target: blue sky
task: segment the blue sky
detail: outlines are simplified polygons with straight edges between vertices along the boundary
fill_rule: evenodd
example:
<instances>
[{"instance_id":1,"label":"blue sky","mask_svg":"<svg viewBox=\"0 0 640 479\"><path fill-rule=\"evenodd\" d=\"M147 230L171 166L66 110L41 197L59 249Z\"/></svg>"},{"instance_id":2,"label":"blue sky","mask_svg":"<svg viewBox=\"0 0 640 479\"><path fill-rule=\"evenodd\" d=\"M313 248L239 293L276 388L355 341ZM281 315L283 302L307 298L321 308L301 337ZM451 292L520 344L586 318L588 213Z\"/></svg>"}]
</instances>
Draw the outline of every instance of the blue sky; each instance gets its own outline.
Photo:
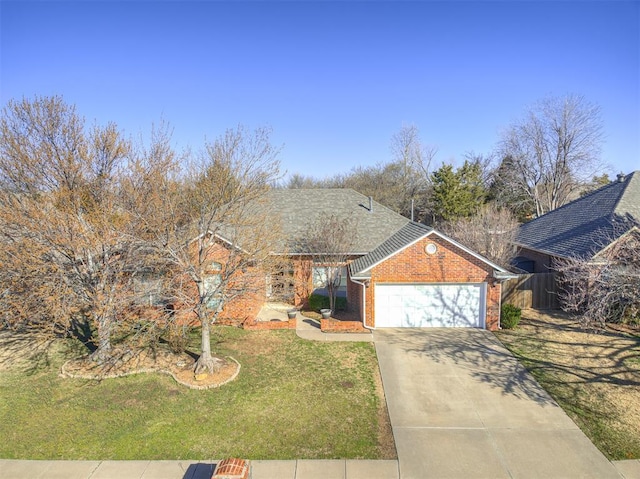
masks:
<instances>
[{"instance_id":1,"label":"blue sky","mask_svg":"<svg viewBox=\"0 0 640 479\"><path fill-rule=\"evenodd\" d=\"M164 118L173 126L176 147L201 148L205 138L212 139L240 123L249 127L271 126L273 143L284 146L280 158L287 172L323 177L391 160L390 139L405 123L417 126L423 142L439 149L435 161L460 163L467 151L486 155L494 149L504 128L523 115L529 104L548 95L580 94L601 106L606 136L602 157L611 165L610 173L640 169L640 2L611 1L467 2L456 1L374 2L249 2L91 1L77 2L0 0L0 103L25 96L60 94L91 122L115 121L128 135L148 134L152 123Z\"/></svg>"}]
</instances>

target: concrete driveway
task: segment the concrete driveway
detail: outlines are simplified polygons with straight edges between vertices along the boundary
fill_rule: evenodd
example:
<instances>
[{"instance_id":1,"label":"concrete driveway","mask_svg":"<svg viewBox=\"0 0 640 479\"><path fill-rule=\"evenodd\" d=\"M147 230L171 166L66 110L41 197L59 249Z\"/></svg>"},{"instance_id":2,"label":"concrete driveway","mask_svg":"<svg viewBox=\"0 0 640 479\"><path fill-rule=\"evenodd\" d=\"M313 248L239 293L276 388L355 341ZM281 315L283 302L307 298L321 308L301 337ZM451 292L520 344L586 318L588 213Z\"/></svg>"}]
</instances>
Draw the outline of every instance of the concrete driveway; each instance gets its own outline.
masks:
<instances>
[{"instance_id":1,"label":"concrete driveway","mask_svg":"<svg viewBox=\"0 0 640 479\"><path fill-rule=\"evenodd\" d=\"M477 329L378 329L373 334L399 459L400 477L404 479L436 478L621 478L614 467L596 448L574 423L490 332Z\"/></svg>"}]
</instances>

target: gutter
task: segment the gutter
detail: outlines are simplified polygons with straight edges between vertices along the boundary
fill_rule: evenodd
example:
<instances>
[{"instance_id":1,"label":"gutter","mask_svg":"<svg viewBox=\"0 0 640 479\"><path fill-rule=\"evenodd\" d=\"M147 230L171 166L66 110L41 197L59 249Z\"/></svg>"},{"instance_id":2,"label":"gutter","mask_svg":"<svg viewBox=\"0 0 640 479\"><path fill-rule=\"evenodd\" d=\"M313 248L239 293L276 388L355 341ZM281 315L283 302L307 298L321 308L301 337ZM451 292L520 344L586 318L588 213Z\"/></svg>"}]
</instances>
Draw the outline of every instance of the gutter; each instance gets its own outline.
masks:
<instances>
[{"instance_id":1,"label":"gutter","mask_svg":"<svg viewBox=\"0 0 640 479\"><path fill-rule=\"evenodd\" d=\"M494 269L493 276L493 277L499 281L503 281L516 278L520 275L518 275L514 273L507 272L503 272L495 271Z\"/></svg>"},{"instance_id":2,"label":"gutter","mask_svg":"<svg viewBox=\"0 0 640 479\"><path fill-rule=\"evenodd\" d=\"M362 316L363 327L364 327L372 332L375 328L366 325L366 284L367 283L358 281L353 278L350 278L350 282L351 281L362 286L363 295Z\"/></svg>"}]
</instances>

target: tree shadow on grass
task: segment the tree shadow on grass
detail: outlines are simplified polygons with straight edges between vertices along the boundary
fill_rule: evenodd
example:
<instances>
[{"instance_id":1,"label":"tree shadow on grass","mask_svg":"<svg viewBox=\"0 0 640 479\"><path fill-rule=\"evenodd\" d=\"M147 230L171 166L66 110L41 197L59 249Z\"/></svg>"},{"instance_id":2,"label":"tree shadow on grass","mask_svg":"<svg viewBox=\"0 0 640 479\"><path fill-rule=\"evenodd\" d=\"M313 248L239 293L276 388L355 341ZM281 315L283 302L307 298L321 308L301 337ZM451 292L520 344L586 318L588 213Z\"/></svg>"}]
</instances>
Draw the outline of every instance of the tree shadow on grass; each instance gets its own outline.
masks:
<instances>
[{"instance_id":1,"label":"tree shadow on grass","mask_svg":"<svg viewBox=\"0 0 640 479\"><path fill-rule=\"evenodd\" d=\"M577 321L562 313L535 313L524 313L522 325L527 327L520 331L516 330L511 338L504 336L505 344L513 349L513 354L526 365L529 370L561 376L565 382L585 384L610 384L618 386L633 387L640 387L640 337L623 331L612 330L596 331L583 329ZM531 341L531 344L553 352L551 359L544 357L540 354L521 352L519 346L524 341Z\"/></svg>"},{"instance_id":2,"label":"tree shadow on grass","mask_svg":"<svg viewBox=\"0 0 640 479\"><path fill-rule=\"evenodd\" d=\"M28 374L33 374L50 366L52 361L51 352L51 346L56 339L49 336L35 336L27 333L23 333L6 330L0 330L0 371L12 369L23 371Z\"/></svg>"}]
</instances>

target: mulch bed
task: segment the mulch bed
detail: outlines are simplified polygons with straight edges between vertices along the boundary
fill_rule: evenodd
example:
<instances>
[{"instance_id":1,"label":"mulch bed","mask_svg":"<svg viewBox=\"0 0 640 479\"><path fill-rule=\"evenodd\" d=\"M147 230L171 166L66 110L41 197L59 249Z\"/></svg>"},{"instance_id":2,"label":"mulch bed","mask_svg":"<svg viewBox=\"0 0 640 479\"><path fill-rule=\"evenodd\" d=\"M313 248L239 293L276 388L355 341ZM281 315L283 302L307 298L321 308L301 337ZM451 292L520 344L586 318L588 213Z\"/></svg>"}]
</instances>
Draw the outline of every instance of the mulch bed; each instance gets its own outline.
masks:
<instances>
[{"instance_id":1,"label":"mulch bed","mask_svg":"<svg viewBox=\"0 0 640 479\"><path fill-rule=\"evenodd\" d=\"M114 359L102 365L98 364L89 356L70 360L63 364L61 371L62 377L98 380L121 377L133 374L146 373L162 373L171 375L177 382L192 389L208 389L221 386L235 379L240 372L240 364L233 358L223 358L223 365L215 372L196 379L194 374L195 360L190 354L186 353L175 354L167 350L144 350L134 353L127 351L115 351L113 355Z\"/></svg>"}]
</instances>

